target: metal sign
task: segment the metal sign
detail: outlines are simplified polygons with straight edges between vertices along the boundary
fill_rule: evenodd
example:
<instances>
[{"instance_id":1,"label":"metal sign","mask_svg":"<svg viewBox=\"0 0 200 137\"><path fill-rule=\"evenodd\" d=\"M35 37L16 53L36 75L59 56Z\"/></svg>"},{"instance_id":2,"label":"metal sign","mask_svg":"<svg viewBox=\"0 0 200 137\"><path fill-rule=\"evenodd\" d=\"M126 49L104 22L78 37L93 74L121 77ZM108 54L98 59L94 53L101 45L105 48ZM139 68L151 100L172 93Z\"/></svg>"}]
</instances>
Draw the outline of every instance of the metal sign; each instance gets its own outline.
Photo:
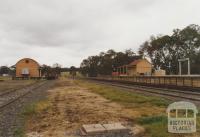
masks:
<instances>
[{"instance_id":1,"label":"metal sign","mask_svg":"<svg viewBox=\"0 0 200 137\"><path fill-rule=\"evenodd\" d=\"M192 133L196 132L196 115L198 112L196 107L193 103L181 101L180 102L176 102L169 105L167 109L168 117L168 132L173 133Z\"/></svg>"}]
</instances>

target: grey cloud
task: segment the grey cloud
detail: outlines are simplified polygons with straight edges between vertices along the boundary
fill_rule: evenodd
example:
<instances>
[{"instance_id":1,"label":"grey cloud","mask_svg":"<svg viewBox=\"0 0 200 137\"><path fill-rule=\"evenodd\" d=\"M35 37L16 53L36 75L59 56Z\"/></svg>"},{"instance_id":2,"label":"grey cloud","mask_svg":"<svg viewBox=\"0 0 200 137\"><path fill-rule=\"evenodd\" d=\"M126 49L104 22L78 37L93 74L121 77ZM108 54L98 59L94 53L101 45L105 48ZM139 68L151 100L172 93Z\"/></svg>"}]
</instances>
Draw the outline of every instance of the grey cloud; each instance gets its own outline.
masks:
<instances>
[{"instance_id":1,"label":"grey cloud","mask_svg":"<svg viewBox=\"0 0 200 137\"><path fill-rule=\"evenodd\" d=\"M183 27L192 23L200 23L199 9L198 6L200 3L198 0L183 1L185 0L129 0L76 0L23 0L0 0L0 54L0 64L13 64L18 59L24 57L30 57L35 58L41 62L48 64L52 64L55 62L59 62L66 66L71 65L79 66L82 59L86 57L111 48L118 50L123 50L127 48L132 48L136 51L139 46L142 42L150 37L150 35L162 33L167 34L171 33L172 28Z\"/></svg>"},{"instance_id":2,"label":"grey cloud","mask_svg":"<svg viewBox=\"0 0 200 137\"><path fill-rule=\"evenodd\" d=\"M105 24L106 20L109 20L109 18L116 15L121 12L121 8L126 7L132 5L132 9L133 8L143 7L144 0L140 1L132 1L128 0L124 5L123 2L118 0L117 2L113 0L109 2L105 0L101 1L87 0L86 1L76 0L67 1L61 0L62 1L43 0L42 2L38 0L29 2L31 1L20 0L16 3L10 0L4 0L0 2L1 8L1 19L4 23L4 27L7 32L12 34L9 37L9 39L19 41L26 44L31 44L41 46L62 46L69 43L75 43L84 42L101 37L103 32L101 30L104 26L112 24ZM68 35L62 35L66 33Z\"/></svg>"}]
</instances>

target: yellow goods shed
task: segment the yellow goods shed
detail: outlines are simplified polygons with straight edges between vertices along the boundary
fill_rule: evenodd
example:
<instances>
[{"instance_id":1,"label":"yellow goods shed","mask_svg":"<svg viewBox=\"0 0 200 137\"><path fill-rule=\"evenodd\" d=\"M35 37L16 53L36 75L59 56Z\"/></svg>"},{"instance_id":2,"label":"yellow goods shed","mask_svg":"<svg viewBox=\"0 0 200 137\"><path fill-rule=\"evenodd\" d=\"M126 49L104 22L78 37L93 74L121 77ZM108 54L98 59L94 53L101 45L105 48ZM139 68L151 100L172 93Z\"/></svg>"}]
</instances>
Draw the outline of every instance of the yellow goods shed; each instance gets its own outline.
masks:
<instances>
[{"instance_id":1,"label":"yellow goods shed","mask_svg":"<svg viewBox=\"0 0 200 137\"><path fill-rule=\"evenodd\" d=\"M36 61L32 59L28 58L26 58L19 60L16 64L16 77L39 77L41 76L40 67L39 63Z\"/></svg>"}]
</instances>

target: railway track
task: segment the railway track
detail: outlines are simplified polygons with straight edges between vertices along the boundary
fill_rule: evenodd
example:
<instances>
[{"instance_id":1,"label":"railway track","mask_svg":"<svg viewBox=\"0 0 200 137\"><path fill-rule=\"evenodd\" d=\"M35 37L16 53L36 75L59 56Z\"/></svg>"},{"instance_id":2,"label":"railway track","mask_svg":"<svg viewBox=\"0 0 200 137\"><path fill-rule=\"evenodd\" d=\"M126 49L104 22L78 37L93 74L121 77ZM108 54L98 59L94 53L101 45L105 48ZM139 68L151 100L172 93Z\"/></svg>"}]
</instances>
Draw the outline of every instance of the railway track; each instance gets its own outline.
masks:
<instances>
[{"instance_id":1,"label":"railway track","mask_svg":"<svg viewBox=\"0 0 200 137\"><path fill-rule=\"evenodd\" d=\"M154 95L167 97L170 98L174 98L178 100L187 100L200 103L200 93L198 92L185 91L169 89L156 88L152 87L143 86L127 84L123 84L115 82L112 82L100 80L91 80L94 81L97 83L111 86L116 87L122 88L124 89L135 90L133 91L138 93L145 94L150 94Z\"/></svg>"},{"instance_id":2,"label":"railway track","mask_svg":"<svg viewBox=\"0 0 200 137\"><path fill-rule=\"evenodd\" d=\"M37 82L33 84L17 89L10 90L5 92L1 94L0 95L0 110L5 108L9 105L13 103L23 97L30 93L32 91L42 86L47 82L45 81L41 82Z\"/></svg>"},{"instance_id":3,"label":"railway track","mask_svg":"<svg viewBox=\"0 0 200 137\"><path fill-rule=\"evenodd\" d=\"M22 86L15 88L8 89L4 91L2 91L0 92L0 96L2 96L8 94L12 92L14 92L20 89L26 88L26 87L34 85L40 81L38 81L24 86Z\"/></svg>"}]
</instances>

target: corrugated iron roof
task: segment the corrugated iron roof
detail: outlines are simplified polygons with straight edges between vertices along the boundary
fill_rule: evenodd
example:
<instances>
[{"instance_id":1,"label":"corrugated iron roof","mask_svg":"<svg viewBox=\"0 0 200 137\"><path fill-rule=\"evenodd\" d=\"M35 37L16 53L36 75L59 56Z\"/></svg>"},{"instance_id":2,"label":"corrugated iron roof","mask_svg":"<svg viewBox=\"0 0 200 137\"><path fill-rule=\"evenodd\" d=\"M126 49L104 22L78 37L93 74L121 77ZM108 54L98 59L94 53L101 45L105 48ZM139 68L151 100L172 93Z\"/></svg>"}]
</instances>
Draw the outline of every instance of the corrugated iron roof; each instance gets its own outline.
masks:
<instances>
[{"instance_id":1,"label":"corrugated iron roof","mask_svg":"<svg viewBox=\"0 0 200 137\"><path fill-rule=\"evenodd\" d=\"M138 59L131 62L131 63L127 65L123 65L118 67L115 68L118 68L125 67L136 66L140 61L145 60L149 63L152 64L146 59Z\"/></svg>"},{"instance_id":2,"label":"corrugated iron roof","mask_svg":"<svg viewBox=\"0 0 200 137\"><path fill-rule=\"evenodd\" d=\"M131 65L129 66L136 65L141 61L141 59L137 59L139 60L136 60L132 62L128 65Z\"/></svg>"},{"instance_id":3,"label":"corrugated iron roof","mask_svg":"<svg viewBox=\"0 0 200 137\"><path fill-rule=\"evenodd\" d=\"M147 62L151 64L147 59L139 59L137 60L136 60L130 63L129 66L133 66L137 65L140 61L146 60Z\"/></svg>"}]
</instances>

